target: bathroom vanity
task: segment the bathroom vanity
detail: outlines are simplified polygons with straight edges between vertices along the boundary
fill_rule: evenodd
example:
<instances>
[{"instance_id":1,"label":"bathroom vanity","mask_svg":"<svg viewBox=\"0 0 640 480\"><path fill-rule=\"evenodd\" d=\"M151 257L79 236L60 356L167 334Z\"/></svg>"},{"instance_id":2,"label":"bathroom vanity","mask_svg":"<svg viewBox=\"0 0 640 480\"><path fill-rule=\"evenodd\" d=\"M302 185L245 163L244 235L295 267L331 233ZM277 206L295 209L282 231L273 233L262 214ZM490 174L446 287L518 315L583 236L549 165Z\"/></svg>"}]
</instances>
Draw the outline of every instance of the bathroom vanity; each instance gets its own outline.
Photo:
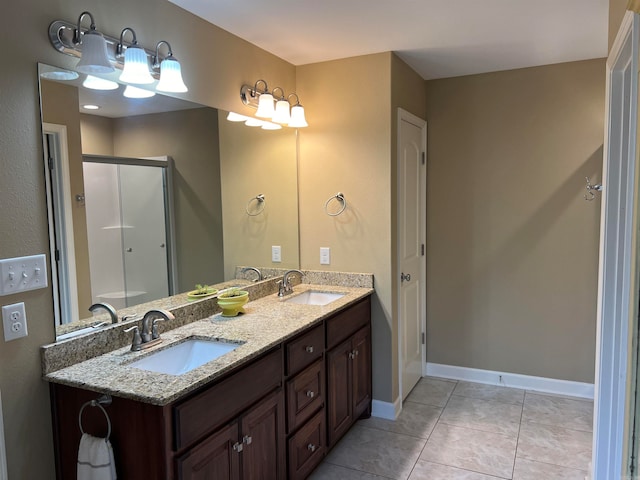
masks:
<instances>
[{"instance_id":1,"label":"bathroom vanity","mask_svg":"<svg viewBox=\"0 0 640 480\"><path fill-rule=\"evenodd\" d=\"M179 376L143 371L129 366L132 359L149 353L129 352L126 347L45 375L51 387L57 478L67 480L76 478L77 449L81 435L78 414L83 404L105 393L112 395L112 404L105 407L112 429L110 438L114 448L118 478L133 479L185 480L200 478L231 479L305 479L320 462L328 451L358 418L371 414L371 289L341 287L342 298L324 306L288 304L273 294L246 305L247 314L233 319L222 318L219 314L163 333L164 346L189 338L211 337L243 342L236 349L205 365ZM81 420L85 432L104 437L108 431L105 416L99 408L85 408ZM333 292L337 288L313 286ZM298 293L310 286L295 287Z\"/></svg>"}]
</instances>

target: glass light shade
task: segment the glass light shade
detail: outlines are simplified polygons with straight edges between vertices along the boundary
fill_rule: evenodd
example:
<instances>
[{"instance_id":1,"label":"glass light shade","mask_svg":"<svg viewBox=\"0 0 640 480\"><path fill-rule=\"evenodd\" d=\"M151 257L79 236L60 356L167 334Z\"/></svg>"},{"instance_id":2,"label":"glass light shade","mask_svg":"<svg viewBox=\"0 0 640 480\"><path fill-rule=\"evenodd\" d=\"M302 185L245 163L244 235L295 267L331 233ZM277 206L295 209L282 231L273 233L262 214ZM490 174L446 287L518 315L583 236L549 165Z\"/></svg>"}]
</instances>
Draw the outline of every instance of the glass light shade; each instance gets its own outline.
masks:
<instances>
[{"instance_id":1,"label":"glass light shade","mask_svg":"<svg viewBox=\"0 0 640 480\"><path fill-rule=\"evenodd\" d=\"M236 113L237 112L229 112L226 118L228 121L235 122L246 122L250 117Z\"/></svg>"},{"instance_id":2,"label":"glass light shade","mask_svg":"<svg viewBox=\"0 0 640 480\"><path fill-rule=\"evenodd\" d=\"M255 116L262 118L267 118L271 119L275 113L274 104L274 99L272 95L268 93L262 93L259 98L258 109Z\"/></svg>"},{"instance_id":3,"label":"glass light shade","mask_svg":"<svg viewBox=\"0 0 640 480\"><path fill-rule=\"evenodd\" d=\"M160 69L160 79L156 88L159 91L165 92L182 93L189 91L182 79L180 63L174 58L170 56L166 58L161 62Z\"/></svg>"},{"instance_id":4,"label":"glass light shade","mask_svg":"<svg viewBox=\"0 0 640 480\"><path fill-rule=\"evenodd\" d=\"M124 67L122 73L119 77L120 81L133 84L150 84L154 82L154 80L149 71L149 65L146 53L142 48L135 45L131 45L126 50L124 56Z\"/></svg>"},{"instance_id":5,"label":"glass light shade","mask_svg":"<svg viewBox=\"0 0 640 480\"><path fill-rule=\"evenodd\" d=\"M76 67L77 72L88 74L104 74L113 72L115 70L108 58L106 41L100 33L94 30L89 30L82 35L82 56Z\"/></svg>"},{"instance_id":6,"label":"glass light shade","mask_svg":"<svg viewBox=\"0 0 640 480\"><path fill-rule=\"evenodd\" d=\"M288 124L290 120L290 103L286 100L277 100L275 108L275 112L272 118L273 122L284 124Z\"/></svg>"},{"instance_id":7,"label":"glass light shade","mask_svg":"<svg viewBox=\"0 0 640 480\"><path fill-rule=\"evenodd\" d=\"M252 127L258 127L262 126L264 122L261 120L253 118L249 118L245 121L245 125Z\"/></svg>"},{"instance_id":8,"label":"glass light shade","mask_svg":"<svg viewBox=\"0 0 640 480\"><path fill-rule=\"evenodd\" d=\"M156 93L152 91L128 85L124 90L123 95L128 98L148 98L152 97L156 95Z\"/></svg>"},{"instance_id":9,"label":"glass light shade","mask_svg":"<svg viewBox=\"0 0 640 480\"><path fill-rule=\"evenodd\" d=\"M291 119L288 125L289 127L298 128L308 127L308 124L305 118L304 107L300 105L294 105L291 109Z\"/></svg>"},{"instance_id":10,"label":"glass light shade","mask_svg":"<svg viewBox=\"0 0 640 480\"><path fill-rule=\"evenodd\" d=\"M265 130L278 130L282 128L282 126L278 124L271 122L264 121L262 126L261 128Z\"/></svg>"},{"instance_id":11,"label":"glass light shade","mask_svg":"<svg viewBox=\"0 0 640 480\"><path fill-rule=\"evenodd\" d=\"M113 81L96 77L92 75L88 75L85 79L82 84L86 88L96 90L114 90L118 88L119 84Z\"/></svg>"}]
</instances>

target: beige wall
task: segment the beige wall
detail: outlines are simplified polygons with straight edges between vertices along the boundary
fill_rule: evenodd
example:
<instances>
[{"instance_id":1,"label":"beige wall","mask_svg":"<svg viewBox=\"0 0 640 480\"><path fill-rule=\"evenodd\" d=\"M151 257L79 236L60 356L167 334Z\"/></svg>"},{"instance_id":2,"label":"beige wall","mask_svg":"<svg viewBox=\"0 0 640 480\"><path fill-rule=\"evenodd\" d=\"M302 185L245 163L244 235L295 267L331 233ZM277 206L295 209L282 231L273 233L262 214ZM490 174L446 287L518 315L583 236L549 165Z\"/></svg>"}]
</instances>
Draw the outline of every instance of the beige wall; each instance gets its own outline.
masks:
<instances>
[{"instance_id":1,"label":"beige wall","mask_svg":"<svg viewBox=\"0 0 640 480\"><path fill-rule=\"evenodd\" d=\"M101 155L114 156L114 123L115 119L94 115L80 114L81 121L82 147L82 153L89 155Z\"/></svg>"},{"instance_id":2,"label":"beige wall","mask_svg":"<svg viewBox=\"0 0 640 480\"><path fill-rule=\"evenodd\" d=\"M392 303L391 260L391 53L384 53L297 67L298 92L307 112L307 120L313 127L300 131L299 184L301 265L303 269L372 272L375 276L376 291L372 309L373 335L373 394L376 399L390 401L394 400L392 385L397 374L392 368L395 348ZM343 192L349 206L341 216L330 217L323 211L326 200L338 192ZM331 266L319 265L319 247L331 247Z\"/></svg>"},{"instance_id":3,"label":"beige wall","mask_svg":"<svg viewBox=\"0 0 640 480\"><path fill-rule=\"evenodd\" d=\"M626 12L626 7L629 0L609 0L609 11L608 34L608 51L610 51L623 18Z\"/></svg>"},{"instance_id":4,"label":"beige wall","mask_svg":"<svg viewBox=\"0 0 640 480\"><path fill-rule=\"evenodd\" d=\"M16 49L9 49L3 58L12 68L0 76L0 104L3 108L0 126L0 170L2 174L0 181L0 224L2 228L0 243L0 258L49 252L38 93L37 61L69 68L76 63L72 58L57 53L49 44L47 30L51 21L58 18L74 22L82 11L89 10L94 14L99 29L116 37L124 26L134 26L140 44L151 48L160 38L170 41L174 52L182 63L184 77L190 88L188 98L198 103L230 110L239 110L238 88L242 84L264 78L288 91L294 91L295 70L293 66L222 30L209 25L168 2L156 0L125 1L71 0L56 2L41 0L24 0L18 8L5 9L3 34L6 39L29 38ZM25 301L29 334L27 338L0 344L0 389L2 393L9 475L11 479L48 479L53 477L54 466L48 388L41 378L39 346L54 340L52 292L50 288L2 297L2 305Z\"/></svg>"},{"instance_id":5,"label":"beige wall","mask_svg":"<svg viewBox=\"0 0 640 480\"><path fill-rule=\"evenodd\" d=\"M221 177L225 179L221 184L224 245L225 279L235 278L235 266L242 265L273 268L299 268L297 182L297 141L295 129L285 128L273 131L247 126L240 122L226 121L227 112L219 111ZM263 212L254 216L246 215L247 202L259 194L264 194L265 200ZM271 262L271 248L274 244L281 247L281 263ZM248 207L253 214L258 204L254 200Z\"/></svg>"},{"instance_id":6,"label":"beige wall","mask_svg":"<svg viewBox=\"0 0 640 480\"><path fill-rule=\"evenodd\" d=\"M427 329L429 362L586 382L594 382L594 366L600 203L584 201L585 175L597 183L601 178L604 110L604 60L593 60L427 82L428 130L428 230Z\"/></svg>"}]
</instances>

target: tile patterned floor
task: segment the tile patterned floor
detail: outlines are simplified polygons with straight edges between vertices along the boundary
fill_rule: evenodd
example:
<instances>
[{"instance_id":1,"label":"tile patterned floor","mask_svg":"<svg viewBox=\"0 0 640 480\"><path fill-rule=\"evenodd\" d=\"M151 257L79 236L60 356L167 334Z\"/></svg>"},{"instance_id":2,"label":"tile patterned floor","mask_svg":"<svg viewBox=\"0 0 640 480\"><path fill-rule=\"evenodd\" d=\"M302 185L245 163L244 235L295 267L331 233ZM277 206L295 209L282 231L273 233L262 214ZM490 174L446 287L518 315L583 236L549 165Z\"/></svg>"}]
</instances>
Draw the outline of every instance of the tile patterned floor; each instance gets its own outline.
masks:
<instances>
[{"instance_id":1,"label":"tile patterned floor","mask_svg":"<svg viewBox=\"0 0 640 480\"><path fill-rule=\"evenodd\" d=\"M395 421L373 418L359 421L336 446L311 476L310 480L383 480L388 479L411 480L585 480L591 456L593 401L481 384L427 377L420 380L406 400L400 417Z\"/></svg>"}]
</instances>

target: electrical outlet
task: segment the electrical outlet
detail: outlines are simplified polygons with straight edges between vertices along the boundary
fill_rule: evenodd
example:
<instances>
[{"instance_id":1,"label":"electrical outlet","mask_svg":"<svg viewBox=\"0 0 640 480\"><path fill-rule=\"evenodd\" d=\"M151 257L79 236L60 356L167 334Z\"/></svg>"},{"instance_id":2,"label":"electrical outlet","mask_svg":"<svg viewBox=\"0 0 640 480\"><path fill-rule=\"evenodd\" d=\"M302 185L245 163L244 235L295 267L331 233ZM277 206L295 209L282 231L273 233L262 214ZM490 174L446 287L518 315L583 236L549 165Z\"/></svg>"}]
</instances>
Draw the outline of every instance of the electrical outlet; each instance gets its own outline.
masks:
<instances>
[{"instance_id":1,"label":"electrical outlet","mask_svg":"<svg viewBox=\"0 0 640 480\"><path fill-rule=\"evenodd\" d=\"M272 262L277 263L281 262L281 246L272 246Z\"/></svg>"},{"instance_id":2,"label":"electrical outlet","mask_svg":"<svg viewBox=\"0 0 640 480\"><path fill-rule=\"evenodd\" d=\"M2 307L2 313L4 332L4 337L6 342L27 336L27 322L24 302L13 304Z\"/></svg>"},{"instance_id":3,"label":"electrical outlet","mask_svg":"<svg viewBox=\"0 0 640 480\"><path fill-rule=\"evenodd\" d=\"M323 265L329 265L330 263L330 248L328 247L320 247L320 264Z\"/></svg>"}]
</instances>

